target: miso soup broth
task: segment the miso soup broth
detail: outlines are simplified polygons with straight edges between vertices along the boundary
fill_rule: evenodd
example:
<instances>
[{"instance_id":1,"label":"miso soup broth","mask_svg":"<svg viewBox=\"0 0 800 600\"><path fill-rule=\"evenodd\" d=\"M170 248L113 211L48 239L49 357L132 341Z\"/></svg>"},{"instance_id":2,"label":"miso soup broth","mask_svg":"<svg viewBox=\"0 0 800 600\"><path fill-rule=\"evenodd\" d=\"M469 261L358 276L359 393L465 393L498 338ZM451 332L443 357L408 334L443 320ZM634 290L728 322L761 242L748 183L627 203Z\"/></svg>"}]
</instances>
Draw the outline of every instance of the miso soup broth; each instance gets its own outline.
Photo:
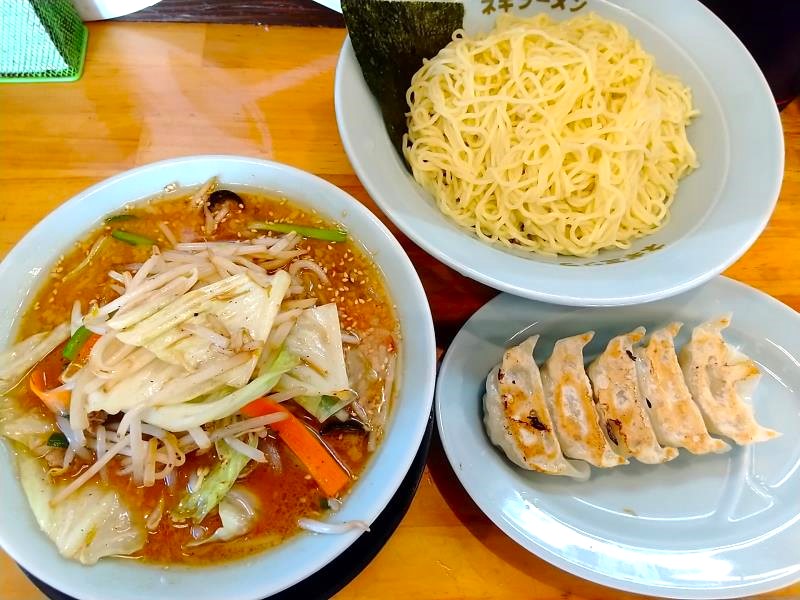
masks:
<instances>
[{"instance_id":1,"label":"miso soup broth","mask_svg":"<svg viewBox=\"0 0 800 600\"><path fill-rule=\"evenodd\" d=\"M0 432L12 443L17 454L23 486L40 525L64 556L90 564L108 555L122 555L159 563L208 563L240 557L279 543L303 528L328 534L367 526L361 522L341 522L335 514L381 440L392 401L401 342L397 320L382 277L366 252L335 222L288 199L249 188L226 186L213 180L198 188L170 190L108 216L57 262L21 319L19 342L4 352L0 367Z\"/></svg>"}]
</instances>

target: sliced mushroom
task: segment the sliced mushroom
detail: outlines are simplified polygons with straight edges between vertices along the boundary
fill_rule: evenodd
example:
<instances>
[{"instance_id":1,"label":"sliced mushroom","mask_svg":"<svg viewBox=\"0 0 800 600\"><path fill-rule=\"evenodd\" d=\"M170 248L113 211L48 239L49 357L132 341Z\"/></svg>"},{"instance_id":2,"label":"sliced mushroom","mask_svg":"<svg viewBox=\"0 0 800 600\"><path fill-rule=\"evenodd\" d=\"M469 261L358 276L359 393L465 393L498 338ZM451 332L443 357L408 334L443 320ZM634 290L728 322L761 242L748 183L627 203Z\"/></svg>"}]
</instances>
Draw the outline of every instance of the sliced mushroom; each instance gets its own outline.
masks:
<instances>
[{"instance_id":1,"label":"sliced mushroom","mask_svg":"<svg viewBox=\"0 0 800 600\"><path fill-rule=\"evenodd\" d=\"M242 198L233 191L225 189L219 189L212 192L207 199L207 207L213 212L227 202L232 202L239 206L244 206L244 202Z\"/></svg>"},{"instance_id":2,"label":"sliced mushroom","mask_svg":"<svg viewBox=\"0 0 800 600\"><path fill-rule=\"evenodd\" d=\"M342 422L334 418L328 420L320 427L320 433L324 435L336 432L343 433L351 433L368 434L368 427L362 422L355 417L351 417L346 421Z\"/></svg>"},{"instance_id":3,"label":"sliced mushroom","mask_svg":"<svg viewBox=\"0 0 800 600\"><path fill-rule=\"evenodd\" d=\"M243 199L233 191L224 189L219 189L212 192L208 197L203 206L203 211L205 219L204 229L205 233L209 235L215 232L218 226L222 221L230 212L234 208L245 205Z\"/></svg>"}]
</instances>

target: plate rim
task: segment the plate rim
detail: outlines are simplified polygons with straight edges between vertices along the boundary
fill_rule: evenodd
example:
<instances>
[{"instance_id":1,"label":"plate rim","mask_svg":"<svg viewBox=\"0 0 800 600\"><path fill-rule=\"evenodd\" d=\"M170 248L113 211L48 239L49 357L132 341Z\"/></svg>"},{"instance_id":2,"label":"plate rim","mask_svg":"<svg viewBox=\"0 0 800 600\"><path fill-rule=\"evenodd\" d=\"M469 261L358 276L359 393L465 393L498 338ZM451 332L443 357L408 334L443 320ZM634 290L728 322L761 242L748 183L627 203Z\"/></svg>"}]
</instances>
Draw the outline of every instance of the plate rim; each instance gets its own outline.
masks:
<instances>
[{"instance_id":1,"label":"plate rim","mask_svg":"<svg viewBox=\"0 0 800 600\"><path fill-rule=\"evenodd\" d=\"M780 115L765 77L747 48L722 20L697 0L684 0L699 8L746 58L749 79L760 94L776 143L772 149L777 159L768 192L763 194L763 210L752 219L743 236L730 242L725 252L667 286L652 283L650 290L619 295L608 293L594 295L589 289L579 294L558 291L557 286L550 285L545 289L512 281L508 275L493 275L476 265L474 260L453 255L453 248L469 243L463 253L473 249L483 255L485 261L491 260L490 252L494 251L505 260L524 259L518 266L532 270L530 280L535 280L535 274L552 276L557 268L564 272L565 267L555 264L541 263L515 255L493 245L482 242L465 230L458 231L458 241L442 249L438 244L438 240L424 236L397 207L391 192L383 192L384 187L363 163L366 152L357 150L355 140L347 124L351 121L344 98L348 93L343 80L353 72L363 78L348 35L344 39L337 62L334 84L334 104L338 131L346 154L358 178L383 213L407 236L430 255L463 275L500 291L535 300L559 305L591 307L633 305L662 299L680 294L705 283L721 273L745 254L763 232L774 212L781 190L785 164L785 145ZM636 276L636 269L629 266L653 258L652 254L633 261L604 265L594 265L588 268L605 272L597 281L623 280ZM633 9L610 0L598 0L632 14L654 27L676 45L705 77L706 72L696 65L696 59L662 29ZM668 258L679 260L682 254L673 252L681 245L676 243L664 249L674 253ZM697 230L696 226L681 234L677 243ZM716 88L709 86L718 104L719 96ZM729 162L727 168L728 174L737 166ZM585 273L586 266L569 268ZM728 178L726 174L721 192L725 192ZM697 252L698 264L705 255ZM709 211L714 211L714 205L709 205Z\"/></svg>"},{"instance_id":2,"label":"plate rim","mask_svg":"<svg viewBox=\"0 0 800 600\"><path fill-rule=\"evenodd\" d=\"M500 293L475 311L457 332L442 359L438 375L434 401L437 427L445 454L459 482L484 515L507 536L524 550L560 569L577 577L617 590L660 597L693 600L710 600L716 598L737 598L779 590L800 581L800 572L786 577L735 586L696 588L689 588L677 586L655 586L619 579L570 562L562 556L540 545L537 536L527 537L496 513L484 508L485 501L471 492L472 485L461 470L456 468L457 458L448 444L452 433L443 425L442 398L444 386L440 384L445 372L451 369L457 342L469 325L481 312L502 301L513 294ZM729 277L719 275L705 285L732 286L747 294L752 294L789 318L800 322L800 314L791 307L761 290ZM533 299L516 297L527 302L539 302ZM615 308L611 307L585 307L590 308ZM491 445L487 438L486 444ZM564 309L571 310L571 306Z\"/></svg>"}]
</instances>

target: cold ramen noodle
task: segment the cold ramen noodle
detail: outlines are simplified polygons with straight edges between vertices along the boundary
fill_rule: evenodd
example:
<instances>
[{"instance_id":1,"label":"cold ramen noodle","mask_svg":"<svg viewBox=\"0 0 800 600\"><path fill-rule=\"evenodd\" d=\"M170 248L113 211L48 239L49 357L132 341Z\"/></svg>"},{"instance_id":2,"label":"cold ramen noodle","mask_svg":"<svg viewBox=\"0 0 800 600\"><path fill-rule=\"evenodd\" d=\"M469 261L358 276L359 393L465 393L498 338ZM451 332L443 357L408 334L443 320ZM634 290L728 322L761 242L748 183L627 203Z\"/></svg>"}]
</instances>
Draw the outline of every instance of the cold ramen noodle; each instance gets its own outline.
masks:
<instances>
[{"instance_id":1,"label":"cold ramen noodle","mask_svg":"<svg viewBox=\"0 0 800 600\"><path fill-rule=\"evenodd\" d=\"M659 70L652 59L622 25L591 14L557 23L543 13L529 20L501 14L493 31L473 38L458 29L451 42L414 74L407 94L408 122L402 150L417 182L432 195L442 213L475 232L480 239L535 253L590 256L605 248L629 248L632 240L656 231L665 223L680 179L698 165L685 130L695 113L690 91L680 80Z\"/></svg>"},{"instance_id":2,"label":"cold ramen noodle","mask_svg":"<svg viewBox=\"0 0 800 600\"><path fill-rule=\"evenodd\" d=\"M330 534L368 527L361 521L342 522L335 514L382 437L393 394L400 342L397 321L378 270L341 228L287 201L250 191L222 189L214 179L196 190L165 192L162 198L131 206L111 217L59 261L21 322L21 340L0 358L0 430L16 450L21 481L37 522L64 556L90 565L106 555L125 555L163 563L198 563L241 556L275 544L301 529Z\"/></svg>"}]
</instances>

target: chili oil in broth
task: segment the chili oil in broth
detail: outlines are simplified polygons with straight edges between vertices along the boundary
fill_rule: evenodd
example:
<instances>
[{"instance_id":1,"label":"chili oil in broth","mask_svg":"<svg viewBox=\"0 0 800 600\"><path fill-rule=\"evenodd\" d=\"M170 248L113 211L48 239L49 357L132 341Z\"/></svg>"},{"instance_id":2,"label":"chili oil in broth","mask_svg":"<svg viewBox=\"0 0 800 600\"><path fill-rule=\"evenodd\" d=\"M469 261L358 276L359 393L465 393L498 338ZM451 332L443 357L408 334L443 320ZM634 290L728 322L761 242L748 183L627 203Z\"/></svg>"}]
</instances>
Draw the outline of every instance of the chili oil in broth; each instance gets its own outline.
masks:
<instances>
[{"instance_id":1,"label":"chili oil in broth","mask_svg":"<svg viewBox=\"0 0 800 600\"><path fill-rule=\"evenodd\" d=\"M265 235L246 228L253 221L283 222L331 229L337 226L316 213L282 197L276 197L244 187L220 186L235 190L244 203L233 207L212 236L203 234L203 212L189 204L190 192L178 189L126 207L60 257L20 323L19 340L68 320L74 300L79 299L84 309L92 300L101 305L117 297L108 279L109 270L126 271L125 265L144 262L151 254L151 247L129 245L110 236L111 231L119 229L154 239L162 250L170 245L158 223L167 223L180 242L249 239ZM176 524L169 519L169 510L175 506L186 491L190 475L200 469L211 469L216 459L213 447L207 454L189 453L183 466L177 468L172 488L161 479L150 487L137 486L128 475L117 475L116 457L107 469L108 485L114 486L143 521L164 497L164 516L156 529L150 532L143 548L132 556L154 563L204 564L239 558L276 545L298 532L298 517L321 518L328 511L327 498L298 459L279 439L275 441L283 463L280 474L268 464L249 463L238 482L259 499L260 511L256 526L246 535L230 541L187 548L186 543L193 540L191 522ZM336 243L306 238L297 246L308 250L307 256L323 267L331 283L324 287L310 274L301 274L309 291L318 299L317 305L336 302L342 328L362 338L388 330L399 341L399 329L393 306L385 289L382 275L361 248L352 240ZM315 430L353 476L344 496L365 467L369 457L367 432L341 427L322 426L291 401L286 406ZM66 363L61 357L61 346L44 361L47 386L55 385ZM19 400L26 408L50 415L26 385ZM90 264L75 275L68 276L81 262L98 239L105 236L106 240ZM209 534L222 525L216 510L201 522ZM87 466L79 463L60 478L69 480ZM381 382L376 382L369 393L382 394Z\"/></svg>"}]
</instances>

